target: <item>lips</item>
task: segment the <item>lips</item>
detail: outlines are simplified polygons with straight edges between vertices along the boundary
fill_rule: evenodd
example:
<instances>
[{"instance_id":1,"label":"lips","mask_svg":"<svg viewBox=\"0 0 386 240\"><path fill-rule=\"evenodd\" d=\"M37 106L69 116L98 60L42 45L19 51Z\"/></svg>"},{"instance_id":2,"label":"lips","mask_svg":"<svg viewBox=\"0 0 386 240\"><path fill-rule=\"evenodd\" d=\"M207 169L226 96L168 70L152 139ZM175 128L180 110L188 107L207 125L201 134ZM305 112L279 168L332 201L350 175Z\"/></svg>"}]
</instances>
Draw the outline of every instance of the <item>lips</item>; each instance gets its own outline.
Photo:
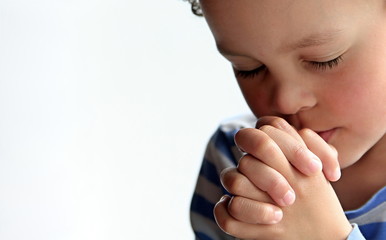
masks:
<instances>
[{"instance_id":1,"label":"lips","mask_svg":"<svg viewBox=\"0 0 386 240\"><path fill-rule=\"evenodd\" d=\"M336 129L336 128L332 129L329 129L331 130L317 132L318 135L322 138L328 143L334 133Z\"/></svg>"}]
</instances>

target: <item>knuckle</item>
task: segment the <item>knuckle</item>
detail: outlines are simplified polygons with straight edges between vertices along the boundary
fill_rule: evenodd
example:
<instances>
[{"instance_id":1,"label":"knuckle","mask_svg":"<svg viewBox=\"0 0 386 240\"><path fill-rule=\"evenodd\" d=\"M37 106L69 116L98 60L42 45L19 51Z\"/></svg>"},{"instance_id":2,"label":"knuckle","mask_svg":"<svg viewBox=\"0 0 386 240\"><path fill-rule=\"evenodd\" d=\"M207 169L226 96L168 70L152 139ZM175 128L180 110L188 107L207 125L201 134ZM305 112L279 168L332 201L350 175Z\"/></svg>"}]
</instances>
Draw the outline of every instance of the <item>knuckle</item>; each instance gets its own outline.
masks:
<instances>
[{"instance_id":1,"label":"knuckle","mask_svg":"<svg viewBox=\"0 0 386 240\"><path fill-rule=\"evenodd\" d=\"M248 155L243 156L239 161L238 166L238 170L241 172L245 172L245 170L248 170L250 166L249 167L250 163L250 160L251 156L247 154Z\"/></svg>"},{"instance_id":2,"label":"knuckle","mask_svg":"<svg viewBox=\"0 0 386 240\"><path fill-rule=\"evenodd\" d=\"M238 148L242 151L250 154L255 155L263 151L267 151L270 153L278 150L276 144L270 136L271 132L275 131L274 127L268 125L264 125L259 129L243 129L236 133L235 138L235 142Z\"/></svg>"},{"instance_id":3,"label":"knuckle","mask_svg":"<svg viewBox=\"0 0 386 240\"><path fill-rule=\"evenodd\" d=\"M245 213L246 203L244 199L236 196L235 198L234 196L228 206L228 210L231 215L236 218L238 218L241 216Z\"/></svg>"},{"instance_id":4,"label":"knuckle","mask_svg":"<svg viewBox=\"0 0 386 240\"><path fill-rule=\"evenodd\" d=\"M214 217L216 218L216 222L218 220L218 216L220 216L220 212L221 210L219 206L219 203L218 203L214 206L213 211Z\"/></svg>"},{"instance_id":5,"label":"knuckle","mask_svg":"<svg viewBox=\"0 0 386 240\"><path fill-rule=\"evenodd\" d=\"M239 139L240 140L241 140L254 129L248 128L243 128L239 130L238 130L235 135L234 138L237 143Z\"/></svg>"},{"instance_id":6,"label":"knuckle","mask_svg":"<svg viewBox=\"0 0 386 240\"><path fill-rule=\"evenodd\" d=\"M258 214L259 220L257 220L263 224L265 224L270 223L273 219L273 210L266 206L263 205L259 206L257 210L260 213Z\"/></svg>"},{"instance_id":7,"label":"knuckle","mask_svg":"<svg viewBox=\"0 0 386 240\"><path fill-rule=\"evenodd\" d=\"M288 186L287 182L284 178L277 175L273 176L272 177L272 178L268 180L267 189L264 191L271 192L286 192L288 189L287 185Z\"/></svg>"},{"instance_id":8,"label":"knuckle","mask_svg":"<svg viewBox=\"0 0 386 240\"><path fill-rule=\"evenodd\" d=\"M273 130L274 127L270 125L264 125L262 126L258 129L268 134L269 132Z\"/></svg>"},{"instance_id":9,"label":"knuckle","mask_svg":"<svg viewBox=\"0 0 386 240\"><path fill-rule=\"evenodd\" d=\"M287 121L282 118L276 117L272 119L271 124L273 126L280 129L286 129L290 126Z\"/></svg>"},{"instance_id":10,"label":"knuckle","mask_svg":"<svg viewBox=\"0 0 386 240\"><path fill-rule=\"evenodd\" d=\"M214 208L213 212L215 219L216 222L219 227L224 230L224 227L226 224L225 225L226 219L222 217L221 216L221 210L218 206L217 204Z\"/></svg>"},{"instance_id":11,"label":"knuckle","mask_svg":"<svg viewBox=\"0 0 386 240\"><path fill-rule=\"evenodd\" d=\"M246 152L247 149L244 149L248 146L245 146L245 143L249 141L246 141L246 137L247 139L249 134L250 135L252 130L253 131L256 129L247 128L243 128L236 132L235 136L234 137L234 141L236 145L242 152Z\"/></svg>"},{"instance_id":12,"label":"knuckle","mask_svg":"<svg viewBox=\"0 0 386 240\"><path fill-rule=\"evenodd\" d=\"M222 183L225 183L228 179L232 178L233 174L233 173L235 170L235 168L233 167L229 167L231 168L226 168L221 171L220 175L220 179Z\"/></svg>"},{"instance_id":13,"label":"knuckle","mask_svg":"<svg viewBox=\"0 0 386 240\"><path fill-rule=\"evenodd\" d=\"M231 228L233 224L231 221L232 221L232 219L228 217L223 217L226 216L223 212L226 210L218 203L219 204L216 204L213 210L214 217L217 224L224 232L228 233Z\"/></svg>"},{"instance_id":14,"label":"knuckle","mask_svg":"<svg viewBox=\"0 0 386 240\"><path fill-rule=\"evenodd\" d=\"M236 229L235 222L233 219L229 218L217 218L216 221L217 221L217 225L226 233L232 235L234 234Z\"/></svg>"},{"instance_id":15,"label":"knuckle","mask_svg":"<svg viewBox=\"0 0 386 240\"><path fill-rule=\"evenodd\" d=\"M257 152L258 151L265 154L263 155L270 156L275 156L278 149L276 145L272 139L268 138L264 140L266 141L261 141L257 148Z\"/></svg>"},{"instance_id":16,"label":"knuckle","mask_svg":"<svg viewBox=\"0 0 386 240\"><path fill-rule=\"evenodd\" d=\"M238 130L234 136L235 141L236 140L240 138L243 134L243 133L245 130L246 129L242 129Z\"/></svg>"},{"instance_id":17,"label":"knuckle","mask_svg":"<svg viewBox=\"0 0 386 240\"><path fill-rule=\"evenodd\" d=\"M241 197L233 197L232 201L228 204L228 211L233 217L242 221L246 221L255 224L268 224L272 222L274 216L273 209L269 206L263 203L255 203L245 199Z\"/></svg>"},{"instance_id":18,"label":"knuckle","mask_svg":"<svg viewBox=\"0 0 386 240\"><path fill-rule=\"evenodd\" d=\"M305 141L308 141L310 139L314 139L319 137L319 135L312 130L308 128L305 128L298 130L298 133L301 138Z\"/></svg>"},{"instance_id":19,"label":"knuckle","mask_svg":"<svg viewBox=\"0 0 386 240\"><path fill-rule=\"evenodd\" d=\"M225 189L229 192L235 195L238 195L242 193L243 189L245 189L245 184L246 186L245 180L243 177L235 174L226 174L222 179L222 183Z\"/></svg>"},{"instance_id":20,"label":"knuckle","mask_svg":"<svg viewBox=\"0 0 386 240\"><path fill-rule=\"evenodd\" d=\"M303 137L304 136L311 136L309 137L315 136L316 133L312 130L308 128L305 128L301 129L298 131L299 135Z\"/></svg>"},{"instance_id":21,"label":"knuckle","mask_svg":"<svg viewBox=\"0 0 386 240\"><path fill-rule=\"evenodd\" d=\"M297 160L302 160L306 158L307 156L306 157L307 153L305 152L309 150L304 149L306 148L302 146L302 145L298 143L299 144L292 145L292 150L294 153L293 163L295 163L299 161Z\"/></svg>"},{"instance_id":22,"label":"knuckle","mask_svg":"<svg viewBox=\"0 0 386 240\"><path fill-rule=\"evenodd\" d=\"M241 137L242 133L240 132L244 129L240 129L242 130L237 131L234 136L234 141L236 145L240 148L239 143L239 141Z\"/></svg>"}]
</instances>

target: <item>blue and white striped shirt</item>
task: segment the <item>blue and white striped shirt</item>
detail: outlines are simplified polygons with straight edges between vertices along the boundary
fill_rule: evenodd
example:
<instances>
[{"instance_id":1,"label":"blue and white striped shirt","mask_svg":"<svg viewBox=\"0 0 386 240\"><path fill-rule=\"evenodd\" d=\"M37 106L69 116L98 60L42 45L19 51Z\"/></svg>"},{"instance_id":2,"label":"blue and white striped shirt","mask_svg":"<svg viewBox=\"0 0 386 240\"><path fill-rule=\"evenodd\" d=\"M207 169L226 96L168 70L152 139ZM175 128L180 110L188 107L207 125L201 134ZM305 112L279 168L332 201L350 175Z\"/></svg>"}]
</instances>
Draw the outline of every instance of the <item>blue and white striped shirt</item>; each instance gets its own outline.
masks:
<instances>
[{"instance_id":1,"label":"blue and white striped shirt","mask_svg":"<svg viewBox=\"0 0 386 240\"><path fill-rule=\"evenodd\" d=\"M235 145L234 140L235 133L241 128L254 127L256 120L255 116L247 115L223 122L217 130L210 140L207 147L198 178L195 191L192 199L190 217L193 230L197 240L234 240L235 238L224 233L216 224L213 214L213 209L218 200L227 192L222 186L220 182L220 174L223 169L236 166L242 154ZM356 210L346 212L347 217L354 227L347 240L360 240L364 239L371 240L386 240L386 187L375 194L370 201L360 208Z\"/></svg>"}]
</instances>

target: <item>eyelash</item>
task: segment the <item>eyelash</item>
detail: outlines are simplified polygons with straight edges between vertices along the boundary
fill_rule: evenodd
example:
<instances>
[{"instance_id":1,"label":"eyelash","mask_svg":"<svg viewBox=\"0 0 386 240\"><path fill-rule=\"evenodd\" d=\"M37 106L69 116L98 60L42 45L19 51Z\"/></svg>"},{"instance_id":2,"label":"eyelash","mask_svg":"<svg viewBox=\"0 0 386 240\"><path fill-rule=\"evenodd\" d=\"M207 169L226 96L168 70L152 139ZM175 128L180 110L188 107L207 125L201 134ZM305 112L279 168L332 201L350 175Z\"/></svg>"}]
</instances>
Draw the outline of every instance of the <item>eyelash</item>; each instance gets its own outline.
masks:
<instances>
[{"instance_id":1,"label":"eyelash","mask_svg":"<svg viewBox=\"0 0 386 240\"><path fill-rule=\"evenodd\" d=\"M328 69L331 69L339 65L339 63L343 60L342 57L343 56L340 56L336 58L325 62L321 62L313 61L308 62L314 69L324 71ZM236 74L237 77L244 78L252 78L259 74L262 71L266 69L266 68L264 65L250 71L245 71L235 70Z\"/></svg>"},{"instance_id":2,"label":"eyelash","mask_svg":"<svg viewBox=\"0 0 386 240\"><path fill-rule=\"evenodd\" d=\"M317 70L321 70L324 71L328 68L331 69L339 65L339 64L342 60L342 56L340 56L336 58L329 61L323 62L317 62L313 61L309 62L312 66L314 68Z\"/></svg>"},{"instance_id":3,"label":"eyelash","mask_svg":"<svg viewBox=\"0 0 386 240\"><path fill-rule=\"evenodd\" d=\"M236 74L236 77L245 78L252 78L259 74L261 71L265 70L266 67L264 66L265 65L261 66L253 70L249 71L245 71L235 70Z\"/></svg>"}]
</instances>

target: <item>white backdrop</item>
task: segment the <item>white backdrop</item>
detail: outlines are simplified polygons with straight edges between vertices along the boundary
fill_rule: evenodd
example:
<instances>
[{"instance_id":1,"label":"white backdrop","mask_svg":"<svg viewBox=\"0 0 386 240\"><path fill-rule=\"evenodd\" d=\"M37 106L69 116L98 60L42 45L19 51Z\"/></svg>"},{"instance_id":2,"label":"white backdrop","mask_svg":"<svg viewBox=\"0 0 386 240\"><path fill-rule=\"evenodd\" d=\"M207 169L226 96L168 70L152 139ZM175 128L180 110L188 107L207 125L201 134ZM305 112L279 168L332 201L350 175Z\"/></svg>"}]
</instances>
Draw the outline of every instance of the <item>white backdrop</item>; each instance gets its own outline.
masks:
<instances>
[{"instance_id":1,"label":"white backdrop","mask_svg":"<svg viewBox=\"0 0 386 240\"><path fill-rule=\"evenodd\" d=\"M206 143L221 120L248 111L235 82L230 66L217 52L212 38L204 20L191 14L189 4L181 0L6 0L0 0L0 240L107 239L194 239L189 224L189 204Z\"/></svg>"}]
</instances>

